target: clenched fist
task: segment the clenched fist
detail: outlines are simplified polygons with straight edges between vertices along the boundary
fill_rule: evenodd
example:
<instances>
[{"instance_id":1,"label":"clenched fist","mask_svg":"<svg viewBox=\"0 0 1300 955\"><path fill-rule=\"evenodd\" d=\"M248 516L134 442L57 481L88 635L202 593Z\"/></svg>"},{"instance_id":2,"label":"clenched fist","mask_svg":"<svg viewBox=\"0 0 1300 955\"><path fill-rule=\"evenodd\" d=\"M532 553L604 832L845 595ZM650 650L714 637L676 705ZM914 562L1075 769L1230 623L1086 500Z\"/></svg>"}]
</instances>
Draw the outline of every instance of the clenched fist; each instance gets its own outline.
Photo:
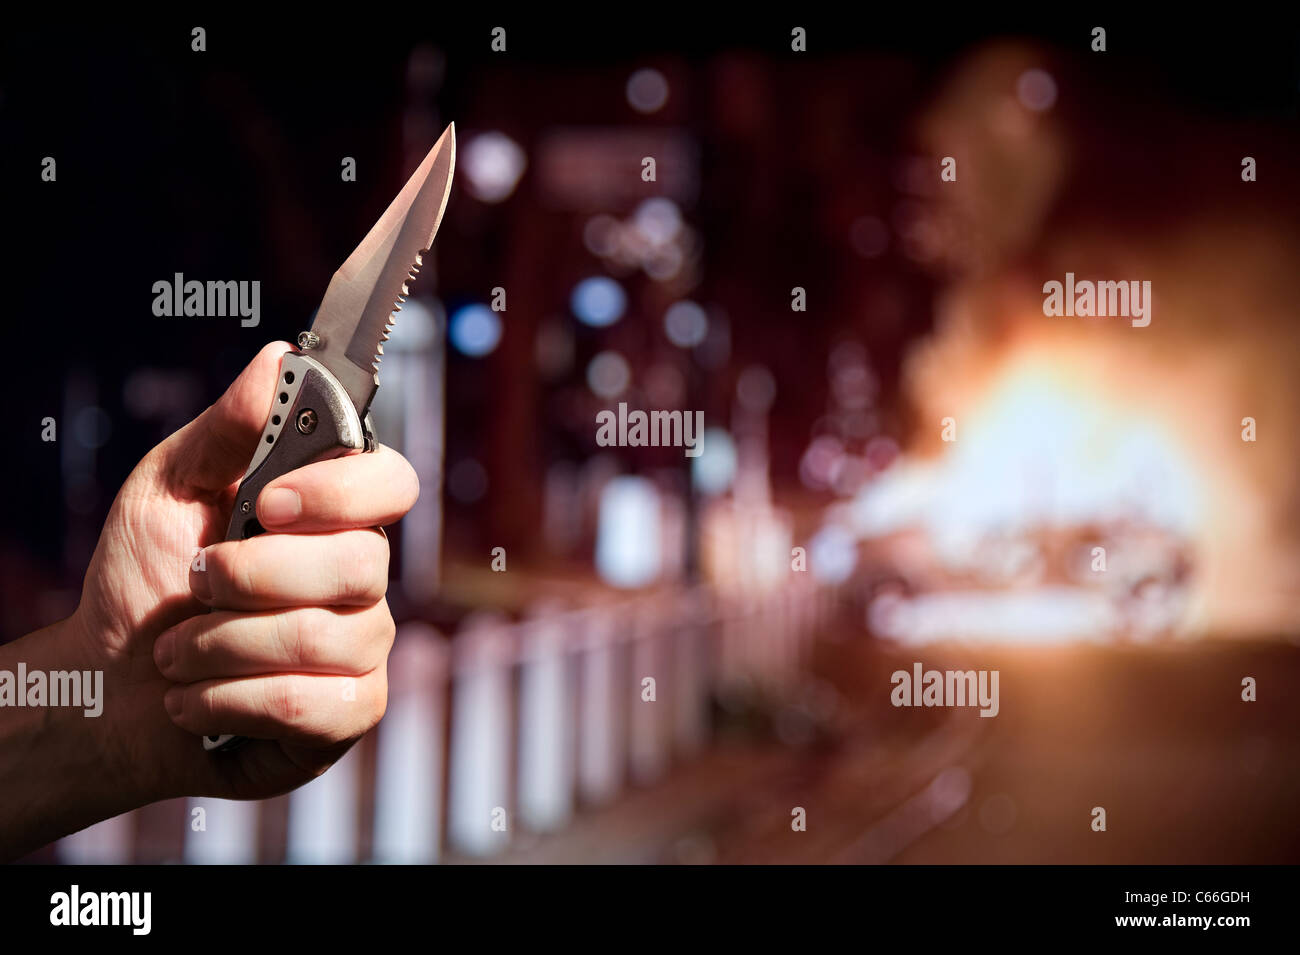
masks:
<instances>
[{"instance_id":1,"label":"clenched fist","mask_svg":"<svg viewBox=\"0 0 1300 955\"><path fill-rule=\"evenodd\" d=\"M395 630L386 602L389 549L380 526L397 521L417 500L415 471L388 447L312 464L274 479L258 497L255 514L267 533L244 540L223 541L238 481L253 454L277 385L279 358L289 347L281 342L265 347L216 404L149 452L129 476L113 503L85 579L80 605L71 618L0 648L1 670L103 670L103 714L89 719L78 709L0 709L0 857L9 857L129 808L181 794L258 799L290 790L322 773L381 718L387 701L386 661ZM198 737L227 732L252 738L230 754L204 752Z\"/></svg>"}]
</instances>

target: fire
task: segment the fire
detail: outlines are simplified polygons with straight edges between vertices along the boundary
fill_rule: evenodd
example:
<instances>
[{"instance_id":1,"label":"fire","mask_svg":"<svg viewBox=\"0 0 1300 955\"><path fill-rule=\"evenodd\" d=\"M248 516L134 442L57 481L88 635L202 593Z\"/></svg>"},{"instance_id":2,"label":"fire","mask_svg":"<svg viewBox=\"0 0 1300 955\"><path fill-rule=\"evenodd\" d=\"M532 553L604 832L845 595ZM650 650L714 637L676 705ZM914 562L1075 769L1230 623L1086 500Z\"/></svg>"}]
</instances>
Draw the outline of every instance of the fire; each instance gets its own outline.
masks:
<instances>
[{"instance_id":1,"label":"fire","mask_svg":"<svg viewBox=\"0 0 1300 955\"><path fill-rule=\"evenodd\" d=\"M1046 527L1125 522L1157 526L1179 534L1192 534L1203 515L1204 493L1188 455L1167 428L1140 409L1116 404L1069 376L1069 365L1022 360L1010 367L982 403L957 418L957 438L938 464L938 480L950 493L939 495L927 521L937 539Z\"/></svg>"},{"instance_id":2,"label":"fire","mask_svg":"<svg viewBox=\"0 0 1300 955\"><path fill-rule=\"evenodd\" d=\"M1187 387L1187 375L1141 360L1111 336L1093 340L1069 335L1001 343L1000 358L972 349L956 364L952 347L943 347L942 382L919 401L926 440L863 491L855 501L854 519L872 557L901 574L902 587L885 593L868 611L873 631L908 641L963 639L1032 643L1198 634L1232 619L1231 606L1216 598L1224 586L1222 549L1240 547L1241 525L1225 533L1223 516L1240 519L1252 505L1230 489L1240 486L1249 450L1204 440L1203 404Z\"/></svg>"}]
</instances>

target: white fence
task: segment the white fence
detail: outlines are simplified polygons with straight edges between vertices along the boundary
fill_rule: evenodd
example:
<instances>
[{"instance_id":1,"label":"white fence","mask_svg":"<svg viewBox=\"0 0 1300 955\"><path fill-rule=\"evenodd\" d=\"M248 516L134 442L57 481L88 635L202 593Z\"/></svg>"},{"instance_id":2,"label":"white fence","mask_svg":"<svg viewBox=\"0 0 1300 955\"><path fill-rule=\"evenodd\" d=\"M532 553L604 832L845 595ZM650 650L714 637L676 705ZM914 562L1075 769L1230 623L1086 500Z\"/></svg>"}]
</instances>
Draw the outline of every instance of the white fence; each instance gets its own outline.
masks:
<instances>
[{"instance_id":1,"label":"white fence","mask_svg":"<svg viewBox=\"0 0 1300 955\"><path fill-rule=\"evenodd\" d=\"M626 788L663 779L676 761L700 754L708 745L713 696L739 684L780 694L807 670L812 638L824 627L837 599L833 591L796 574L789 585L752 598L726 596L705 588L659 592L573 611L542 605L517 622L492 614L472 614L450 639L424 623L402 625L389 663L390 697L385 720L325 775L288 795L257 803L207 798L167 801L116 817L61 840L56 851L63 862L316 863L382 862L417 863L501 854L518 834L558 832L586 807L609 804Z\"/></svg>"}]
</instances>

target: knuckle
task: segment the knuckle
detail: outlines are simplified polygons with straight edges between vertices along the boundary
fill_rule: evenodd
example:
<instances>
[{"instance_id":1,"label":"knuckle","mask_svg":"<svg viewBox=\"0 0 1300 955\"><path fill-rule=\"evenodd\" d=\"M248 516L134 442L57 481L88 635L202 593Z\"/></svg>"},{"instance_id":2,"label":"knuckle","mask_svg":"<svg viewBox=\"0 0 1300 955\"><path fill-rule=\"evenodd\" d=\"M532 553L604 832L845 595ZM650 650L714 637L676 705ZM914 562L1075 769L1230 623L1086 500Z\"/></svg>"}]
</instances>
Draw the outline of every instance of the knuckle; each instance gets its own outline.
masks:
<instances>
[{"instance_id":1,"label":"knuckle","mask_svg":"<svg viewBox=\"0 0 1300 955\"><path fill-rule=\"evenodd\" d=\"M184 635L177 641L175 666L188 667L201 664L211 657L215 639L213 630L205 628L192 630L187 639Z\"/></svg>"},{"instance_id":2,"label":"knuckle","mask_svg":"<svg viewBox=\"0 0 1300 955\"><path fill-rule=\"evenodd\" d=\"M366 673L382 669L385 660L395 641L396 625L386 600L381 600L365 612L361 626L359 650L356 665L363 667Z\"/></svg>"},{"instance_id":3,"label":"knuckle","mask_svg":"<svg viewBox=\"0 0 1300 955\"><path fill-rule=\"evenodd\" d=\"M346 537L338 537L336 543L344 546L336 546L335 573L336 577L334 591L342 598L350 598L357 590L356 582L363 557L357 548L349 547L345 545Z\"/></svg>"},{"instance_id":4,"label":"knuckle","mask_svg":"<svg viewBox=\"0 0 1300 955\"><path fill-rule=\"evenodd\" d=\"M286 724L295 725L301 722L307 711L307 699L298 679L291 677L278 677L272 679L269 690L270 698L269 704L270 714L274 719Z\"/></svg>"},{"instance_id":5,"label":"knuckle","mask_svg":"<svg viewBox=\"0 0 1300 955\"><path fill-rule=\"evenodd\" d=\"M218 544L208 547L204 552L204 570L194 572L208 575L208 579L212 582L214 590L218 590L231 576L231 564L234 557L231 547Z\"/></svg>"},{"instance_id":6,"label":"knuckle","mask_svg":"<svg viewBox=\"0 0 1300 955\"><path fill-rule=\"evenodd\" d=\"M381 675L376 677L374 691L372 692L367 715L370 727L378 724L386 713L387 699L387 680Z\"/></svg>"},{"instance_id":7,"label":"knuckle","mask_svg":"<svg viewBox=\"0 0 1300 955\"><path fill-rule=\"evenodd\" d=\"M368 534L371 553L373 578L372 583L372 591L375 601L383 599L387 591L390 552L387 537L381 532L376 530Z\"/></svg>"},{"instance_id":8,"label":"knuckle","mask_svg":"<svg viewBox=\"0 0 1300 955\"><path fill-rule=\"evenodd\" d=\"M403 499L408 509L419 498L420 484L418 475L414 468L405 457L398 454L397 458L399 465L398 469L401 476L397 484L403 487Z\"/></svg>"},{"instance_id":9,"label":"knuckle","mask_svg":"<svg viewBox=\"0 0 1300 955\"><path fill-rule=\"evenodd\" d=\"M220 593L221 587L239 594L256 594L256 578L255 563L250 555L247 547L240 546L246 542L237 542L234 547L216 548L215 559L209 558L209 573L215 572L213 579L215 593Z\"/></svg>"},{"instance_id":10,"label":"knuckle","mask_svg":"<svg viewBox=\"0 0 1300 955\"><path fill-rule=\"evenodd\" d=\"M306 614L303 622L304 642L312 663L321 667L334 665L340 656L340 648L346 647L350 633L346 618L331 608L313 608Z\"/></svg>"},{"instance_id":11,"label":"knuckle","mask_svg":"<svg viewBox=\"0 0 1300 955\"><path fill-rule=\"evenodd\" d=\"M275 615L275 637L279 650L280 658L292 664L301 665L308 663L310 654L309 641L309 628L303 618L309 614L302 612L287 612Z\"/></svg>"},{"instance_id":12,"label":"knuckle","mask_svg":"<svg viewBox=\"0 0 1300 955\"><path fill-rule=\"evenodd\" d=\"M381 643L385 648L385 652L391 648L395 640L396 630L396 624L386 600L379 602L379 622Z\"/></svg>"},{"instance_id":13,"label":"knuckle","mask_svg":"<svg viewBox=\"0 0 1300 955\"><path fill-rule=\"evenodd\" d=\"M379 601L386 594L388 571L388 549L386 540L374 533L362 532L362 536L356 541L356 546L349 547L340 560L340 592L348 598L371 603Z\"/></svg>"},{"instance_id":14,"label":"knuckle","mask_svg":"<svg viewBox=\"0 0 1300 955\"><path fill-rule=\"evenodd\" d=\"M249 548L242 548L235 564L235 573L233 580L242 593L251 595L259 592L261 588L256 562L253 558Z\"/></svg>"},{"instance_id":15,"label":"knuckle","mask_svg":"<svg viewBox=\"0 0 1300 955\"><path fill-rule=\"evenodd\" d=\"M183 699L183 715L192 722L204 723L210 720L218 711L216 692L216 687L209 686L196 690L191 688L186 690Z\"/></svg>"}]
</instances>

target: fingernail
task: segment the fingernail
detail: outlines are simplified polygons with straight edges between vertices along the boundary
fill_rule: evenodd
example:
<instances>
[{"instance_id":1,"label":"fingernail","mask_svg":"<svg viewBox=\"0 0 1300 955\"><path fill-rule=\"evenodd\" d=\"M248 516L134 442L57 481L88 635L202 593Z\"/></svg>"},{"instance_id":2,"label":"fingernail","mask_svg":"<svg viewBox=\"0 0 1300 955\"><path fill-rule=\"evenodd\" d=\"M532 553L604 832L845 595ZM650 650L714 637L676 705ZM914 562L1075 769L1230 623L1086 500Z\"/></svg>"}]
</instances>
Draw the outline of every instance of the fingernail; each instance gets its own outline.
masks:
<instances>
[{"instance_id":1,"label":"fingernail","mask_svg":"<svg viewBox=\"0 0 1300 955\"><path fill-rule=\"evenodd\" d=\"M165 693L164 700L164 704L170 718L174 720L178 718L183 711L183 698L184 690L180 687L172 687Z\"/></svg>"},{"instance_id":2,"label":"fingernail","mask_svg":"<svg viewBox=\"0 0 1300 955\"><path fill-rule=\"evenodd\" d=\"M160 673L167 674L174 660L177 635L174 628L166 631L160 635L155 644L154 651L154 657L155 663Z\"/></svg>"},{"instance_id":3,"label":"fingernail","mask_svg":"<svg viewBox=\"0 0 1300 955\"><path fill-rule=\"evenodd\" d=\"M189 577L192 594L198 599L205 604L210 602L212 595L211 581L206 569L200 570L192 569Z\"/></svg>"},{"instance_id":4,"label":"fingernail","mask_svg":"<svg viewBox=\"0 0 1300 955\"><path fill-rule=\"evenodd\" d=\"M259 499L258 514L264 524L283 524L295 519L301 514L301 502L299 494L293 489L280 487L266 490Z\"/></svg>"}]
</instances>

